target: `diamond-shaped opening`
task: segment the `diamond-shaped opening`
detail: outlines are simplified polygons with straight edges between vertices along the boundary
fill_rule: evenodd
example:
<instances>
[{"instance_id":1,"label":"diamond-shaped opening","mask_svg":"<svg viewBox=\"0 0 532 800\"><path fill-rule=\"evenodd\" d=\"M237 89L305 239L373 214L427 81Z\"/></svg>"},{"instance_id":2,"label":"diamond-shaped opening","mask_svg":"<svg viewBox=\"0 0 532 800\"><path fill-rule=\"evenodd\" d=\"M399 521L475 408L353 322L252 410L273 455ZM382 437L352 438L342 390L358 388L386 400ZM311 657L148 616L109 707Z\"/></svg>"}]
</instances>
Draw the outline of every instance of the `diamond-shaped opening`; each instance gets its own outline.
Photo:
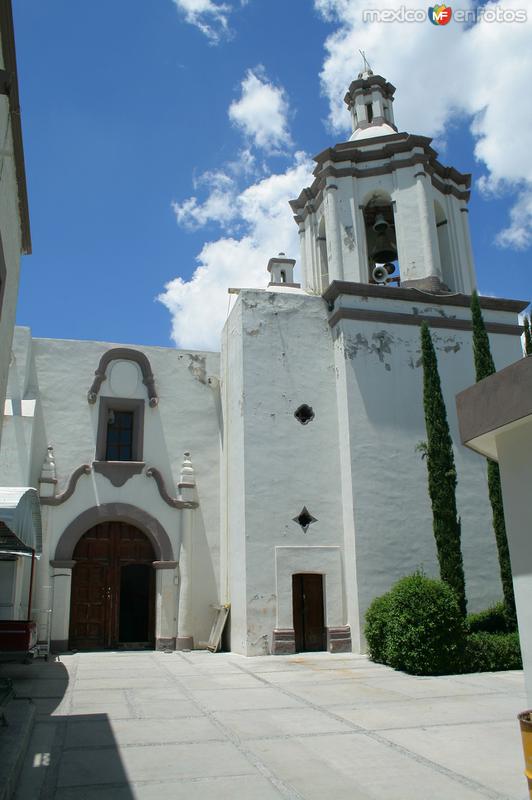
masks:
<instances>
[{"instance_id":1,"label":"diamond-shaped opening","mask_svg":"<svg viewBox=\"0 0 532 800\"><path fill-rule=\"evenodd\" d=\"M315 415L313 410L310 406L306 404L302 404L294 413L294 415L303 426L307 424L314 419Z\"/></svg>"},{"instance_id":2,"label":"diamond-shaped opening","mask_svg":"<svg viewBox=\"0 0 532 800\"><path fill-rule=\"evenodd\" d=\"M299 515L293 518L293 521L298 523L301 527L304 533L306 532L311 524L318 520L312 516L306 507L303 508Z\"/></svg>"}]
</instances>

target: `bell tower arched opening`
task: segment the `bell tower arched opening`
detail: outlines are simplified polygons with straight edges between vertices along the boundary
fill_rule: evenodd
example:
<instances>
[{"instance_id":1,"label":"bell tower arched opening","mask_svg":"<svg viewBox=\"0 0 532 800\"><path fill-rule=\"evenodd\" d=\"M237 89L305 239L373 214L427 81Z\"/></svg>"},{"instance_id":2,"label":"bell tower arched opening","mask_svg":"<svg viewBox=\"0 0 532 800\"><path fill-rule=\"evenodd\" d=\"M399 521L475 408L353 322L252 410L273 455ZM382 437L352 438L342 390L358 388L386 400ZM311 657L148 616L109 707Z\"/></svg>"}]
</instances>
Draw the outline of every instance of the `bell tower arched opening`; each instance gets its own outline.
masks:
<instances>
[{"instance_id":1,"label":"bell tower arched opening","mask_svg":"<svg viewBox=\"0 0 532 800\"><path fill-rule=\"evenodd\" d=\"M374 192L363 208L363 215L368 257L368 270L367 279L369 283L386 285L392 283L400 284L400 275L396 237L394 208L390 196L383 192Z\"/></svg>"},{"instance_id":2,"label":"bell tower arched opening","mask_svg":"<svg viewBox=\"0 0 532 800\"><path fill-rule=\"evenodd\" d=\"M318 226L318 232L317 241L318 247L319 269L321 288L323 292L329 284L329 270L327 246L325 219L323 215Z\"/></svg>"},{"instance_id":3,"label":"bell tower arched opening","mask_svg":"<svg viewBox=\"0 0 532 800\"><path fill-rule=\"evenodd\" d=\"M446 288L453 289L455 285L455 281L453 273L452 256L450 237L449 224L442 205L436 200L434 203L434 209L436 225L438 244L442 276L442 281Z\"/></svg>"}]
</instances>

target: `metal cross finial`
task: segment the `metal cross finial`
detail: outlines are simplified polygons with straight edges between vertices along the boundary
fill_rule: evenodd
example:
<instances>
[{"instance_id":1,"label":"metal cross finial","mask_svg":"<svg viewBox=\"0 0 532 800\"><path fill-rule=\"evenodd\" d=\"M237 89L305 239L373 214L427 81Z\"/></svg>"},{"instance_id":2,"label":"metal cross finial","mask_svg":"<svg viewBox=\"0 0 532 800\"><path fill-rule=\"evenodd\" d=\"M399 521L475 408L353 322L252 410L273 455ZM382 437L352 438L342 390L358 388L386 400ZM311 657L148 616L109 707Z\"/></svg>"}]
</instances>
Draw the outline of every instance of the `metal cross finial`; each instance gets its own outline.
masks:
<instances>
[{"instance_id":1,"label":"metal cross finial","mask_svg":"<svg viewBox=\"0 0 532 800\"><path fill-rule=\"evenodd\" d=\"M363 59L364 67L364 72L367 72L372 73L371 68L367 59L366 56L365 52L361 50L359 50L360 53Z\"/></svg>"}]
</instances>

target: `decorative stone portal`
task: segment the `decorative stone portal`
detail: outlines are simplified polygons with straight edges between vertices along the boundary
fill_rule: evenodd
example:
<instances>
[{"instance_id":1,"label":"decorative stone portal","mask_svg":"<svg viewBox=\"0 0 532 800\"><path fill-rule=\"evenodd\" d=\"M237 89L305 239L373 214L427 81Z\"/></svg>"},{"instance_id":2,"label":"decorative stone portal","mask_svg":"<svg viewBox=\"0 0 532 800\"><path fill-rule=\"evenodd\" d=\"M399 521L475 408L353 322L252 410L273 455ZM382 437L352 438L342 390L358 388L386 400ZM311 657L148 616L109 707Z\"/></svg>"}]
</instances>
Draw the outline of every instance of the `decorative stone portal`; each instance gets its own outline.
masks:
<instances>
[{"instance_id":1,"label":"decorative stone portal","mask_svg":"<svg viewBox=\"0 0 532 800\"><path fill-rule=\"evenodd\" d=\"M106 522L93 527L83 535L75 547L73 557L75 564L72 575L70 627L70 647L80 650L101 649L121 647L153 647L155 636L155 572L153 568L155 557L152 545L145 534L129 524L121 522Z\"/></svg>"},{"instance_id":2,"label":"decorative stone portal","mask_svg":"<svg viewBox=\"0 0 532 800\"><path fill-rule=\"evenodd\" d=\"M334 546L277 546L275 550L277 610L277 624L273 631L271 652L275 655L288 655L304 649L315 650L327 650L331 653L352 651L351 630L345 616L342 559L341 548Z\"/></svg>"}]
</instances>

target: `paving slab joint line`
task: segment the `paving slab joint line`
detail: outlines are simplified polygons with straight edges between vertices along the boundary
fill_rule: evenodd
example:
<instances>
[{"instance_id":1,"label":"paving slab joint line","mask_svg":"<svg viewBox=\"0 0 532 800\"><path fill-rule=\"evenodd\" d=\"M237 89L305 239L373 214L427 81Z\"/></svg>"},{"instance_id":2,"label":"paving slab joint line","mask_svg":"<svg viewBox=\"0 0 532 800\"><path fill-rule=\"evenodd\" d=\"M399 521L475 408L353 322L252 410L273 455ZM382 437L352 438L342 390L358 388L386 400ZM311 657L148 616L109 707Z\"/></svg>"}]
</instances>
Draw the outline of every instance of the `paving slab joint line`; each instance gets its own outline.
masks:
<instances>
[{"instance_id":1,"label":"paving slab joint line","mask_svg":"<svg viewBox=\"0 0 532 800\"><path fill-rule=\"evenodd\" d=\"M276 689L292 699L298 700L311 709L319 711L334 719L350 726L354 732L363 734L384 746L394 750L423 765L443 775L464 786L480 793L490 800L514 800L508 795L504 795L471 778L456 772L387 739L376 732L368 730L332 712L325 707L317 705L282 687L269 681L261 676L255 676L267 686ZM238 669L247 674L254 674L238 663L232 662Z\"/></svg>"},{"instance_id":2,"label":"paving slab joint line","mask_svg":"<svg viewBox=\"0 0 532 800\"><path fill-rule=\"evenodd\" d=\"M132 748L158 748L170 746L193 745L200 745L206 743L218 743L224 741L221 737L213 738L206 739L180 740L167 740L160 742L134 742L123 743L118 745L118 750L124 750ZM91 744L85 745L64 746L64 750L70 752L103 751L109 750L116 752L117 748L117 744Z\"/></svg>"},{"instance_id":3,"label":"paving slab joint line","mask_svg":"<svg viewBox=\"0 0 532 800\"><path fill-rule=\"evenodd\" d=\"M124 694L127 707L130 712L135 719L141 719L142 715L138 706L133 696L131 689L124 689Z\"/></svg>"},{"instance_id":4,"label":"paving slab joint line","mask_svg":"<svg viewBox=\"0 0 532 800\"><path fill-rule=\"evenodd\" d=\"M190 701L194 703L211 722L213 725L223 732L226 737L255 769L272 784L275 789L287 800L305 800L304 796L299 793L294 787L276 776L258 756L248 749L238 736L229 728L216 718L213 712L201 703L189 690L179 678L179 676L172 674L168 668L161 666L167 673L172 675L172 678ZM183 654L179 652L179 657L189 664L194 662L189 659Z\"/></svg>"},{"instance_id":5,"label":"paving slab joint line","mask_svg":"<svg viewBox=\"0 0 532 800\"><path fill-rule=\"evenodd\" d=\"M101 796L104 797L103 792L105 790L126 788L129 790L136 787L153 786L175 786L176 779L173 777L168 779L161 778L118 781L103 783L97 783L71 784L61 787L61 791L81 790L84 793L79 797L83 797L86 792L95 789L102 793ZM239 778L248 779L252 777L248 772L244 773L227 774L223 776L179 776L179 783L189 783L214 782L222 779L230 779Z\"/></svg>"}]
</instances>

